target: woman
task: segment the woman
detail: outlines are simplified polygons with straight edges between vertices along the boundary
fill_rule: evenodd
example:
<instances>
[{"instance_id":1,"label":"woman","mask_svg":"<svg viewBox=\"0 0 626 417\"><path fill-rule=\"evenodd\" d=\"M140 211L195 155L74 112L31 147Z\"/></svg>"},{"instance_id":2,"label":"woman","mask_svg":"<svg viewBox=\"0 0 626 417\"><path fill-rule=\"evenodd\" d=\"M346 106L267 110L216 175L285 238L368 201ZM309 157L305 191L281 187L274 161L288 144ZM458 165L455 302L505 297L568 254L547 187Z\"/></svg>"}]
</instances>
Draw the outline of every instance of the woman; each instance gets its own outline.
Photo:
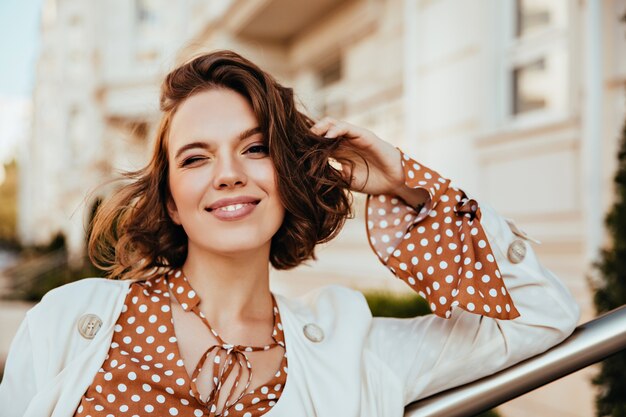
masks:
<instances>
[{"instance_id":1,"label":"woman","mask_svg":"<svg viewBox=\"0 0 626 417\"><path fill-rule=\"evenodd\" d=\"M112 415L247 416L401 416L406 404L444 389L487 375L542 351L568 337L578 320L578 308L563 285L539 263L524 236L486 205L479 205L443 178L365 129L327 118L315 123L296 109L293 93L246 59L230 51L218 51L198 57L172 71L163 82L161 97L162 118L150 164L138 172L98 211L89 244L91 259L117 280L87 279L55 289L29 312L12 345L0 391L1 410L8 416L107 416ZM314 247L335 237L350 212L350 190L368 194L367 227L371 247L391 272L428 300L435 314L412 319L373 318L361 293L337 286L326 287L297 299L289 299L269 291L269 265L286 270L314 257Z\"/></svg>"}]
</instances>

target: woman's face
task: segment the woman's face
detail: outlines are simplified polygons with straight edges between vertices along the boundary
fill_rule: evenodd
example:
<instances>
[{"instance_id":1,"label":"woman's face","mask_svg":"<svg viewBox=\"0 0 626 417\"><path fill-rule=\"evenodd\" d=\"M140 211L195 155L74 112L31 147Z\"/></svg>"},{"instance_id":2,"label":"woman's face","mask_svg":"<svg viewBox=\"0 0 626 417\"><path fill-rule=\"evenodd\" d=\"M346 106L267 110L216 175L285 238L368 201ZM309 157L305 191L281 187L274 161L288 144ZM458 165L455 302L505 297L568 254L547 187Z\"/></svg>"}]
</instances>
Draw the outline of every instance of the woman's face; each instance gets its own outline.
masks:
<instances>
[{"instance_id":1,"label":"woman's face","mask_svg":"<svg viewBox=\"0 0 626 417\"><path fill-rule=\"evenodd\" d=\"M211 89L191 96L180 105L172 120L168 140L169 184L172 200L168 202L168 211L173 221L183 227L188 237L189 252L200 251L227 254L235 254L253 250L266 250L268 255L272 237L281 226L284 216L284 209L278 194L275 169L252 109L244 97L230 89Z\"/></svg>"}]
</instances>

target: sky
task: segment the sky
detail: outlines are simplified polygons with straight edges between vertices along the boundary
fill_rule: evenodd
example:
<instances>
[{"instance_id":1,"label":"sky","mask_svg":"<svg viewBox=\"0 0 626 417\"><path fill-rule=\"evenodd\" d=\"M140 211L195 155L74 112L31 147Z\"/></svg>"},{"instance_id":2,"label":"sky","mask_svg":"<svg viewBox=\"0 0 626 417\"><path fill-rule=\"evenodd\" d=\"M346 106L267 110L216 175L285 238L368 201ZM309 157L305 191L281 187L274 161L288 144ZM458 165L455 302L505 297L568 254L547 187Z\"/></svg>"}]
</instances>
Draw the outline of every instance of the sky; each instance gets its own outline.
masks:
<instances>
[{"instance_id":1,"label":"sky","mask_svg":"<svg viewBox=\"0 0 626 417\"><path fill-rule=\"evenodd\" d=\"M2 164L8 162L16 156L20 144L24 142L27 137L30 124L31 102L38 52L40 12L42 0L0 0L0 184L3 179Z\"/></svg>"},{"instance_id":2,"label":"sky","mask_svg":"<svg viewBox=\"0 0 626 417\"><path fill-rule=\"evenodd\" d=\"M34 71L38 49L40 12L42 0L0 0L0 95L9 96L27 97L31 94L34 78Z\"/></svg>"}]
</instances>

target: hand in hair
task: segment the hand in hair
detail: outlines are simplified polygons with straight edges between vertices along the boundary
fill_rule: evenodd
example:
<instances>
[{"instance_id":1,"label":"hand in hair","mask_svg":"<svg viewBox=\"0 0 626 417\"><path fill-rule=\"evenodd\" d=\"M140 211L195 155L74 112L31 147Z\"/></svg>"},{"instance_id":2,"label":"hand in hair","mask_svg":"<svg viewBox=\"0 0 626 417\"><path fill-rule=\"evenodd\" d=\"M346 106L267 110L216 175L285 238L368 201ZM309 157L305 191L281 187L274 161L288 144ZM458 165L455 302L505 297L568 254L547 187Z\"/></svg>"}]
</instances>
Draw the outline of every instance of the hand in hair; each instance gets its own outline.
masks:
<instances>
[{"instance_id":1,"label":"hand in hair","mask_svg":"<svg viewBox=\"0 0 626 417\"><path fill-rule=\"evenodd\" d=\"M340 163L341 170L351 185L351 190L374 195L382 194L393 195L403 198L409 204L416 206L422 202L427 195L420 190L412 190L405 186L405 180L401 162L401 153L397 148L380 138L376 134L362 127L356 126L344 121L339 121L329 117L325 117L312 126L311 130L314 134L331 138L343 137L345 146L341 146L332 157L339 161L350 161L354 164L352 170L348 163Z\"/></svg>"}]
</instances>

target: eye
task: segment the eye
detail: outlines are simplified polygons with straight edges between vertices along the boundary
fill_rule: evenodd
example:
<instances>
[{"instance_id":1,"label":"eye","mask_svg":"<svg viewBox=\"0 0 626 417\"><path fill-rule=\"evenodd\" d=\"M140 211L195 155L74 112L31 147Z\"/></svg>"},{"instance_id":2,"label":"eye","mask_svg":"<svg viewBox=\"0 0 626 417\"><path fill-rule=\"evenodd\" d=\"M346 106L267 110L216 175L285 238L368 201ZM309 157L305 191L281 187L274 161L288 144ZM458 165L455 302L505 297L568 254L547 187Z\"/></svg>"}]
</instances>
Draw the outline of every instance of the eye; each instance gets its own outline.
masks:
<instances>
[{"instance_id":1,"label":"eye","mask_svg":"<svg viewBox=\"0 0 626 417\"><path fill-rule=\"evenodd\" d=\"M248 153L259 155L269 155L269 150L268 146L261 144L257 144L249 147L246 151Z\"/></svg>"},{"instance_id":2,"label":"eye","mask_svg":"<svg viewBox=\"0 0 626 417\"><path fill-rule=\"evenodd\" d=\"M192 156L185 159L180 163L180 167L185 167L194 164L198 163L198 162L203 160L207 158L199 156Z\"/></svg>"}]
</instances>

